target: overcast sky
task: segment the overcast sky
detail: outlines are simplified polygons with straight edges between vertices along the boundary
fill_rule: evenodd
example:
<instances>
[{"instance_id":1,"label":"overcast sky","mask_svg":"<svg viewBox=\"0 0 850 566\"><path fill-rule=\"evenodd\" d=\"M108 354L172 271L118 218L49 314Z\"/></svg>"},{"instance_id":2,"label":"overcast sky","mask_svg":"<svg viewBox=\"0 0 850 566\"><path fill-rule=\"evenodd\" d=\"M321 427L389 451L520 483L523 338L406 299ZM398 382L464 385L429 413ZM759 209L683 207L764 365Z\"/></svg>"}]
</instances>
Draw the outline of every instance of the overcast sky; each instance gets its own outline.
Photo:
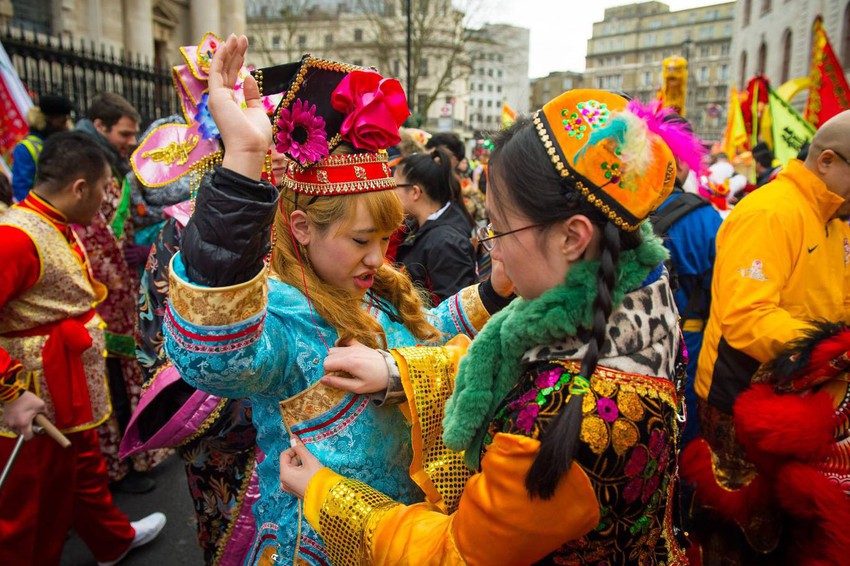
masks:
<instances>
[{"instance_id":1,"label":"overcast sky","mask_svg":"<svg viewBox=\"0 0 850 566\"><path fill-rule=\"evenodd\" d=\"M587 41L592 34L592 24L603 19L605 8L629 4L626 0L481 0L482 19L494 23L507 23L530 29L530 60L529 73L530 77L544 76L553 71L563 70L584 71ZM669 0L665 2L673 11L721 3L716 0Z\"/></svg>"}]
</instances>

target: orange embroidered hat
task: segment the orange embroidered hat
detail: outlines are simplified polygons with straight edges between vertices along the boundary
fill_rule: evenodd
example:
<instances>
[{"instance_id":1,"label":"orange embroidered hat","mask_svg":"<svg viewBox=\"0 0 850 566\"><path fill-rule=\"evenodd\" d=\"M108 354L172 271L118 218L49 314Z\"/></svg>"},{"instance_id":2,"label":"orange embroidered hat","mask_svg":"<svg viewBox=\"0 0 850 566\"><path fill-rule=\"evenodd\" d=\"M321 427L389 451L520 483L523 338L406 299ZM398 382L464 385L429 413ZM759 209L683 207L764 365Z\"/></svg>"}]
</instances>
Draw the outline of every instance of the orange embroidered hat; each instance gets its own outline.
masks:
<instances>
[{"instance_id":1,"label":"orange embroidered hat","mask_svg":"<svg viewBox=\"0 0 850 566\"><path fill-rule=\"evenodd\" d=\"M535 114L533 122L554 166L562 177L571 179L585 198L624 231L634 231L666 198L672 191L676 173L675 158L664 137L665 128L652 108L607 91L580 89L565 92L549 102Z\"/></svg>"}]
</instances>

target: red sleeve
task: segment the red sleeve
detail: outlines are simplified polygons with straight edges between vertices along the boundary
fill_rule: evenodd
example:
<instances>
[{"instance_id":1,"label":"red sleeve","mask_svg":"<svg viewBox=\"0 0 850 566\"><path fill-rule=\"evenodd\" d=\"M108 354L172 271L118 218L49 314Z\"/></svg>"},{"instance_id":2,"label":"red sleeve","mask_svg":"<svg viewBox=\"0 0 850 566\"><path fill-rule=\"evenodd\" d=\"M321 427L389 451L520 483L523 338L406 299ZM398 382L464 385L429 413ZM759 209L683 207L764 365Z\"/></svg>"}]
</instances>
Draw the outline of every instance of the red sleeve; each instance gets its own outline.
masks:
<instances>
[{"instance_id":1,"label":"red sleeve","mask_svg":"<svg viewBox=\"0 0 850 566\"><path fill-rule=\"evenodd\" d=\"M0 226L0 265L5 266L0 272L0 310L9 302L33 286L39 279L41 265L36 246L28 235L22 230L9 226ZM24 391L18 378L24 367L16 360L12 359L6 351L0 347L0 402L8 402L17 398Z\"/></svg>"}]
</instances>

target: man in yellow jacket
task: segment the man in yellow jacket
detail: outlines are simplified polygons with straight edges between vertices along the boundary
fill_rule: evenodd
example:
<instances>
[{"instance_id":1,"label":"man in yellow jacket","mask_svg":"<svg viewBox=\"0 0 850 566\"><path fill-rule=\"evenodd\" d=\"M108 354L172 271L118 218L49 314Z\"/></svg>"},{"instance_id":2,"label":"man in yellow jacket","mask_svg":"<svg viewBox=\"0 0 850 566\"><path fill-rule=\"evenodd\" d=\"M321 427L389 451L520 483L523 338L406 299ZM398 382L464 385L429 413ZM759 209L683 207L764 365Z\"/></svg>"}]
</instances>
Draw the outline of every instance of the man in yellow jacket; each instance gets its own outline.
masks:
<instances>
[{"instance_id":1,"label":"man in yellow jacket","mask_svg":"<svg viewBox=\"0 0 850 566\"><path fill-rule=\"evenodd\" d=\"M759 365L773 359L788 342L799 337L813 319L846 320L850 317L850 243L845 220L840 219L847 214L850 189L850 111L845 111L824 124L815 135L806 161L791 160L775 180L742 200L723 223L717 236L717 252L712 283L712 306L698 365L695 390L700 398L723 413L730 414L737 395L746 388Z\"/></svg>"},{"instance_id":2,"label":"man in yellow jacket","mask_svg":"<svg viewBox=\"0 0 850 566\"><path fill-rule=\"evenodd\" d=\"M710 452L709 474L719 489L707 490L705 480L698 479L700 467L706 464L689 445L680 460L684 479L697 483L696 502L710 509L719 509L718 494L741 499L756 476L756 469L740 445L732 413L737 397L748 388L759 366L775 358L791 341L801 337L814 320L850 321L850 228L846 222L850 207L850 111L845 111L825 123L814 136L806 161L791 160L773 180L741 201L722 224L717 236L710 314L698 362L695 389L699 398L698 415L702 435ZM746 533L744 540L736 527L713 526L696 529L705 557L733 552L729 563L746 563L751 552L763 556L779 547L782 526L770 508L751 507L734 522Z\"/></svg>"}]
</instances>

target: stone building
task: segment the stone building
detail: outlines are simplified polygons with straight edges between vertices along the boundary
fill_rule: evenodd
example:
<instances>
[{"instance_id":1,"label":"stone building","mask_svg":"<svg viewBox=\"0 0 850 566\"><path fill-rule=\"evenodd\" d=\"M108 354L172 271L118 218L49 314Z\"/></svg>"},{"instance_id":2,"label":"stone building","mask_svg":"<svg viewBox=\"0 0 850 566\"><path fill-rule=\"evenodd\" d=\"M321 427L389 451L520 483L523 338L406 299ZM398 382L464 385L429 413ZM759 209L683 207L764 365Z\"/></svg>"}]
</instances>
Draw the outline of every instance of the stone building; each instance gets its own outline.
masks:
<instances>
[{"instance_id":1,"label":"stone building","mask_svg":"<svg viewBox=\"0 0 850 566\"><path fill-rule=\"evenodd\" d=\"M245 0L0 0L0 24L32 30L48 36L68 38L78 41L82 38L118 52L122 50L149 62L169 66L181 61L179 46L198 43L205 32L212 31L223 37L232 32L240 35L245 29Z\"/></svg>"},{"instance_id":2,"label":"stone building","mask_svg":"<svg viewBox=\"0 0 850 566\"><path fill-rule=\"evenodd\" d=\"M744 87L749 79L757 74L764 74L776 88L788 80L809 75L812 52L812 26L816 18L820 17L831 44L845 71L850 70L850 0L739 0L736 5L732 47L733 85L740 89ZM792 101L800 109L805 103L805 92Z\"/></svg>"},{"instance_id":3,"label":"stone building","mask_svg":"<svg viewBox=\"0 0 850 566\"><path fill-rule=\"evenodd\" d=\"M487 24L474 32L469 47L472 66L472 71L469 77L469 126L477 133L476 137L483 133L500 129L503 105L506 102L518 115L528 113L530 85L528 77L529 59L529 29L503 24Z\"/></svg>"},{"instance_id":4,"label":"stone building","mask_svg":"<svg viewBox=\"0 0 850 566\"><path fill-rule=\"evenodd\" d=\"M454 131L468 138L477 130L498 130L504 100L519 112L527 111L528 91L528 30L506 25L485 25L476 29L466 27L465 15L448 0L413 0L411 31L411 84L407 75L407 17L405 0L247 0L247 30L252 53L249 62L261 67L296 60L306 53L319 57L361 65L373 66L384 75L398 78L405 88L412 109L421 120L420 126L431 131Z\"/></svg>"},{"instance_id":5,"label":"stone building","mask_svg":"<svg viewBox=\"0 0 850 566\"><path fill-rule=\"evenodd\" d=\"M686 108L686 115L699 135L707 141L716 141L722 138L731 77L731 47L734 23L735 3L731 2L672 12L667 4L659 2L644 2L605 9L603 21L594 23L592 36L588 41L586 61L585 82L586 87L619 90L646 101L656 98L662 79L662 60L671 56L682 56L689 60L689 75Z\"/></svg>"},{"instance_id":6,"label":"stone building","mask_svg":"<svg viewBox=\"0 0 850 566\"><path fill-rule=\"evenodd\" d=\"M561 93L565 91L584 87L584 76L582 73L570 71L556 71L550 72L547 76L532 79L530 85L531 90L530 99L530 108L533 110L541 108L547 102Z\"/></svg>"}]
</instances>

